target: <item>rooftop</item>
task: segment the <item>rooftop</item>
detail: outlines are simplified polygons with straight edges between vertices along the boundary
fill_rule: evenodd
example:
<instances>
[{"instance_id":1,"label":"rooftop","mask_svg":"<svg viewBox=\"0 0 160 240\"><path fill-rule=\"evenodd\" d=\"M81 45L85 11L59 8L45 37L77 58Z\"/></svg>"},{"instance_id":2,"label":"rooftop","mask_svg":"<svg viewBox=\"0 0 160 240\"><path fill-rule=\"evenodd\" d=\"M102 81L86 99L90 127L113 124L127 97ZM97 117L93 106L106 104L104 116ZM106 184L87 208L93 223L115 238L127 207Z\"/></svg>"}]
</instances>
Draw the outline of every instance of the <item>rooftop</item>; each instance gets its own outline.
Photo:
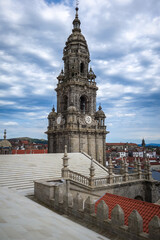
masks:
<instances>
[{"instance_id":1,"label":"rooftop","mask_svg":"<svg viewBox=\"0 0 160 240\"><path fill-rule=\"evenodd\" d=\"M50 240L83 240L107 240L109 239L99 234L68 219L44 207L21 195L17 191L5 188L0 188L0 235L0 239L3 240Z\"/></svg>"},{"instance_id":2,"label":"rooftop","mask_svg":"<svg viewBox=\"0 0 160 240\"><path fill-rule=\"evenodd\" d=\"M108 193L107 192L104 196L99 199L96 203L96 208L100 201L104 200L105 202L108 206L109 210L109 218L111 218L111 212L114 207L118 204L123 209L125 217L125 225L128 225L128 218L131 213L134 209L137 210L143 219L143 231L148 233L148 225L152 218L156 215L159 217L160 217L160 206L155 204L142 201L134 199L132 199L116 195Z\"/></svg>"},{"instance_id":3,"label":"rooftop","mask_svg":"<svg viewBox=\"0 0 160 240\"><path fill-rule=\"evenodd\" d=\"M126 146L124 145L133 146L131 145L137 146L137 144L133 143L106 143L106 146Z\"/></svg>"},{"instance_id":4,"label":"rooftop","mask_svg":"<svg viewBox=\"0 0 160 240\"><path fill-rule=\"evenodd\" d=\"M33 189L33 182L34 180L50 178L57 178L61 177L62 162L63 153L58 153L54 154L23 154L17 155L19 154L9 155L0 155L0 187L3 186L20 190L25 190ZM77 172L85 176L89 177L89 170L91 162L91 159L82 153L68 153L69 161L68 159L69 164L68 168L73 171ZM97 161L93 161L94 163L96 177L106 177L108 174L107 170L101 165Z\"/></svg>"}]
</instances>

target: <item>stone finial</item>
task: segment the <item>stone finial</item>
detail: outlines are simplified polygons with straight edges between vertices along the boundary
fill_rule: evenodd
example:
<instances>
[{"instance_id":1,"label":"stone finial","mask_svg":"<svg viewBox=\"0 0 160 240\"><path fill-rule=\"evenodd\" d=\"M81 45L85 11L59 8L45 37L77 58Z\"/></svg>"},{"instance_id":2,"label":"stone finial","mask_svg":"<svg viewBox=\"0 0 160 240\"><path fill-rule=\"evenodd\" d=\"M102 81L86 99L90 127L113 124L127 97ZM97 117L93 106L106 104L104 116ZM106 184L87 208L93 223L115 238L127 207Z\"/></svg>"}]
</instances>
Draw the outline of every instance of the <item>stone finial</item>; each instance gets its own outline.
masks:
<instances>
[{"instance_id":1,"label":"stone finial","mask_svg":"<svg viewBox=\"0 0 160 240\"><path fill-rule=\"evenodd\" d=\"M68 159L69 159L67 155L67 145L65 145L64 157L62 158L63 160L63 167L61 171L62 173L62 177L64 178L68 178L69 171L68 166Z\"/></svg>"},{"instance_id":2,"label":"stone finial","mask_svg":"<svg viewBox=\"0 0 160 240\"><path fill-rule=\"evenodd\" d=\"M141 165L140 158L138 158L138 178L141 179L142 177Z\"/></svg>"},{"instance_id":3,"label":"stone finial","mask_svg":"<svg viewBox=\"0 0 160 240\"><path fill-rule=\"evenodd\" d=\"M160 239L160 218L158 216L154 216L150 222L149 225L149 238L153 240L157 240Z\"/></svg>"},{"instance_id":4,"label":"stone finial","mask_svg":"<svg viewBox=\"0 0 160 240\"><path fill-rule=\"evenodd\" d=\"M133 233L138 234L142 232L143 232L143 220L140 214L135 210L133 210L128 219L128 231Z\"/></svg>"},{"instance_id":5,"label":"stone finial","mask_svg":"<svg viewBox=\"0 0 160 240\"><path fill-rule=\"evenodd\" d=\"M109 175L112 175L113 171L113 167L111 155L110 153L108 168L109 172Z\"/></svg>"},{"instance_id":6,"label":"stone finial","mask_svg":"<svg viewBox=\"0 0 160 240\"><path fill-rule=\"evenodd\" d=\"M128 181L128 169L127 158L125 158L124 165L124 180L127 181Z\"/></svg>"},{"instance_id":7,"label":"stone finial","mask_svg":"<svg viewBox=\"0 0 160 240\"><path fill-rule=\"evenodd\" d=\"M65 157L67 157L67 145L65 145L64 156Z\"/></svg>"},{"instance_id":8,"label":"stone finial","mask_svg":"<svg viewBox=\"0 0 160 240\"><path fill-rule=\"evenodd\" d=\"M91 164L89 170L90 170L90 174L89 183L92 188L94 186L94 182L93 179L95 175L95 169L93 163L93 158L91 158Z\"/></svg>"},{"instance_id":9,"label":"stone finial","mask_svg":"<svg viewBox=\"0 0 160 240\"><path fill-rule=\"evenodd\" d=\"M90 214L96 213L95 212L95 204L93 198L91 196L87 196L89 197L85 200L84 205L84 212Z\"/></svg>"},{"instance_id":10,"label":"stone finial","mask_svg":"<svg viewBox=\"0 0 160 240\"><path fill-rule=\"evenodd\" d=\"M125 158L124 162L125 174L127 172L128 174L128 169L127 158Z\"/></svg>"},{"instance_id":11,"label":"stone finial","mask_svg":"<svg viewBox=\"0 0 160 240\"><path fill-rule=\"evenodd\" d=\"M122 156L121 164L121 168L120 173L123 174L124 174L124 160Z\"/></svg>"},{"instance_id":12,"label":"stone finial","mask_svg":"<svg viewBox=\"0 0 160 240\"><path fill-rule=\"evenodd\" d=\"M76 211L84 209L83 208L83 199L80 194L81 193L77 193L76 197L73 199L73 209Z\"/></svg>"},{"instance_id":13,"label":"stone finial","mask_svg":"<svg viewBox=\"0 0 160 240\"><path fill-rule=\"evenodd\" d=\"M138 168L137 167L137 158L135 156L134 163L134 172L136 173Z\"/></svg>"},{"instance_id":14,"label":"stone finial","mask_svg":"<svg viewBox=\"0 0 160 240\"><path fill-rule=\"evenodd\" d=\"M120 207L121 206L117 204L113 209L111 213L111 221L112 225L119 226L123 226L124 224L124 213L123 209Z\"/></svg>"},{"instance_id":15,"label":"stone finial","mask_svg":"<svg viewBox=\"0 0 160 240\"><path fill-rule=\"evenodd\" d=\"M148 180L152 180L152 175L150 162L148 157L147 166L147 170Z\"/></svg>"},{"instance_id":16,"label":"stone finial","mask_svg":"<svg viewBox=\"0 0 160 240\"><path fill-rule=\"evenodd\" d=\"M109 184L112 184L113 182L113 167L111 155L110 154L108 167L109 175Z\"/></svg>"},{"instance_id":17,"label":"stone finial","mask_svg":"<svg viewBox=\"0 0 160 240\"><path fill-rule=\"evenodd\" d=\"M146 174L147 171L147 160L145 156L144 163L144 170Z\"/></svg>"},{"instance_id":18,"label":"stone finial","mask_svg":"<svg viewBox=\"0 0 160 240\"><path fill-rule=\"evenodd\" d=\"M108 219L108 207L105 202L103 199L102 202L101 200L97 207L97 223L100 223L100 225L103 221Z\"/></svg>"}]
</instances>

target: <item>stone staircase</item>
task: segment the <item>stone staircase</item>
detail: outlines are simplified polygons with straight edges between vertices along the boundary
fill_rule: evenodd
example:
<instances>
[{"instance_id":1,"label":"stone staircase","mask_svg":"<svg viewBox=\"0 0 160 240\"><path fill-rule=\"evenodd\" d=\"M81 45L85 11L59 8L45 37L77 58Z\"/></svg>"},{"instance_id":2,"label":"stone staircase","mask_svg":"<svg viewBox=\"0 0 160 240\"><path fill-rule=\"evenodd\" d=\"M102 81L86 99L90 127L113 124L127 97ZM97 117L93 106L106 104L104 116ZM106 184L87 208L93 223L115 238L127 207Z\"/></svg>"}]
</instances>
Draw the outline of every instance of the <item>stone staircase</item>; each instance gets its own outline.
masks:
<instances>
[{"instance_id":1,"label":"stone staircase","mask_svg":"<svg viewBox=\"0 0 160 240\"><path fill-rule=\"evenodd\" d=\"M62 160L63 154L27 154L25 155L0 155L0 187L6 187L22 191L29 189L33 189L34 184L33 181L36 180L50 178L57 178L61 177ZM82 153L68 153L69 160L69 164L68 168L73 171L81 174L89 178L89 169L91 162L91 158L86 155ZM95 177L106 177L108 174L107 169L106 169L94 160L95 173Z\"/></svg>"}]
</instances>

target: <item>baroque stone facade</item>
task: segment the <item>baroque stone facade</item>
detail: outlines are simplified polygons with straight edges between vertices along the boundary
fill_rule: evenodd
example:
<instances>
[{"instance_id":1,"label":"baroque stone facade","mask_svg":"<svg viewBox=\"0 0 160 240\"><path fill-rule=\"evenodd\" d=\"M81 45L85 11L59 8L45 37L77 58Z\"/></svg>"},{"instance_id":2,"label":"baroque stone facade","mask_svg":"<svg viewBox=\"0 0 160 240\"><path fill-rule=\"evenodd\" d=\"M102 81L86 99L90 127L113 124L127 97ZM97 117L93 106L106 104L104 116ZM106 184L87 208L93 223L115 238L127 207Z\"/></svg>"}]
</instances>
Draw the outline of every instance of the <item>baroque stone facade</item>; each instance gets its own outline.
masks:
<instances>
[{"instance_id":1,"label":"baroque stone facade","mask_svg":"<svg viewBox=\"0 0 160 240\"><path fill-rule=\"evenodd\" d=\"M101 107L96 111L96 93L98 89L95 80L96 76L91 68L89 69L90 56L86 40L85 39L81 32L80 25L80 21L78 17L78 8L76 8L76 14L73 23L73 28L72 33L68 38L65 46L63 52L64 69L61 72L57 78L58 82L56 90L57 94L57 111L56 113L54 107L48 117L49 123L47 134L48 136L48 153L62 153L66 144L69 152L77 152L84 151L105 166L106 159L105 146L107 130L106 132L105 119L106 117Z\"/></svg>"}]
</instances>

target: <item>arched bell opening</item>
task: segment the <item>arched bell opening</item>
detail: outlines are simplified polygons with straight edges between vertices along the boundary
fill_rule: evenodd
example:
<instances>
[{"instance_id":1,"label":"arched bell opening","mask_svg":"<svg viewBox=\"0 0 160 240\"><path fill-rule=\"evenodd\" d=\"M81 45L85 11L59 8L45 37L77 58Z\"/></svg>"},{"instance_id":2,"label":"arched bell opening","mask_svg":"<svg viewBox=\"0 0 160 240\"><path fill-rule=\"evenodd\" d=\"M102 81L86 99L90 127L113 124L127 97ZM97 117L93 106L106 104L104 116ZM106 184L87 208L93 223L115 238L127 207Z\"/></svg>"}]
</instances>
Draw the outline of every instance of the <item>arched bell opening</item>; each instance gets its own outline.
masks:
<instances>
[{"instance_id":1,"label":"arched bell opening","mask_svg":"<svg viewBox=\"0 0 160 240\"><path fill-rule=\"evenodd\" d=\"M88 98L84 95L83 94L80 98L80 109L81 113L85 114L86 113L88 112Z\"/></svg>"},{"instance_id":2,"label":"arched bell opening","mask_svg":"<svg viewBox=\"0 0 160 240\"><path fill-rule=\"evenodd\" d=\"M80 73L83 74L84 74L84 63L82 61L80 64Z\"/></svg>"},{"instance_id":3,"label":"arched bell opening","mask_svg":"<svg viewBox=\"0 0 160 240\"><path fill-rule=\"evenodd\" d=\"M65 96L63 96L63 111L66 111L68 107L68 98L65 94Z\"/></svg>"}]
</instances>

